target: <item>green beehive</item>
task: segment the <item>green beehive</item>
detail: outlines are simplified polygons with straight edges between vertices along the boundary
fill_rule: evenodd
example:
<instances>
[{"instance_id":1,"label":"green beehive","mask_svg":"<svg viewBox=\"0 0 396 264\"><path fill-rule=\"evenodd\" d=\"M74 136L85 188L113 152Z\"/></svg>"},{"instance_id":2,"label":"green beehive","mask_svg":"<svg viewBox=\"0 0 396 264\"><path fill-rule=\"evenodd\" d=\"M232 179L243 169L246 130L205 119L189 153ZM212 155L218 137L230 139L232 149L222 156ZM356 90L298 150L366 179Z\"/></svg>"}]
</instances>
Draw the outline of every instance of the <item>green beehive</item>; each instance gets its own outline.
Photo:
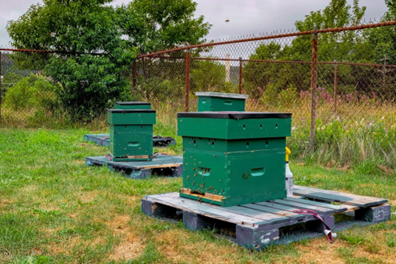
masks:
<instances>
[{"instance_id":1,"label":"green beehive","mask_svg":"<svg viewBox=\"0 0 396 264\"><path fill-rule=\"evenodd\" d=\"M210 112L198 113L178 113L178 134L183 137L184 158L183 163L183 187L180 192L181 196L216 204L223 206L229 206L286 198L285 179L285 155L286 137L291 135L291 113L274 113L236 112L232 113Z\"/></svg>"},{"instance_id":2,"label":"green beehive","mask_svg":"<svg viewBox=\"0 0 396 264\"><path fill-rule=\"evenodd\" d=\"M151 109L151 104L147 102L143 102L133 101L131 102L115 102L114 109Z\"/></svg>"},{"instance_id":3,"label":"green beehive","mask_svg":"<svg viewBox=\"0 0 396 264\"><path fill-rule=\"evenodd\" d=\"M155 110L143 109L108 109L108 122L110 126L110 152L114 161L148 161L152 160L153 152L153 125L156 121L156 114Z\"/></svg>"},{"instance_id":4,"label":"green beehive","mask_svg":"<svg viewBox=\"0 0 396 264\"><path fill-rule=\"evenodd\" d=\"M196 92L195 94L198 98L198 112L209 111L245 111L245 101L248 97L248 95L236 94L227 93L209 92Z\"/></svg>"}]
</instances>

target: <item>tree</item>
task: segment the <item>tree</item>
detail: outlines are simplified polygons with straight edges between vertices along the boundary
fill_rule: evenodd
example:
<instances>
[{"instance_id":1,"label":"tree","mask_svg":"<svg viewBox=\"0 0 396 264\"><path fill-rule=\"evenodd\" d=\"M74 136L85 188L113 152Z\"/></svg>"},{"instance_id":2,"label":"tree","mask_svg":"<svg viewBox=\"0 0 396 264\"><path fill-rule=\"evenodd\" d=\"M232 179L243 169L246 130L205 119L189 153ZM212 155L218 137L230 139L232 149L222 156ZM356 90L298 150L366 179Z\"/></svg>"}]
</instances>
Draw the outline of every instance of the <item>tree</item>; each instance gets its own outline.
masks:
<instances>
[{"instance_id":1,"label":"tree","mask_svg":"<svg viewBox=\"0 0 396 264\"><path fill-rule=\"evenodd\" d=\"M278 91L285 89L291 85L297 87L298 91L310 89L310 64L281 64L250 62L245 66L244 73L246 84L256 97L259 96L257 87L265 88L269 83L276 86ZM338 33L318 34L318 61L328 61L332 62L335 58L337 61L358 62L367 62L371 60L370 54L367 49L367 40L356 31L347 31ZM341 27L360 24L365 12L366 7L359 7L359 0L354 0L352 7L348 5L346 0L331 0L329 4L324 10L314 11L307 15L303 21L296 21L295 25L298 31L303 32L318 29ZM293 61L301 61L310 62L312 58L312 35L305 35L294 38L290 45L282 45L278 43L272 42L260 45L250 57L253 60L270 60ZM322 85L331 84L333 80L334 69L333 65L325 66L319 65L318 84ZM353 67L343 67L339 72L339 78L345 80L345 82L352 82L358 78L364 76L364 72L359 76L352 74Z\"/></svg>"},{"instance_id":2,"label":"tree","mask_svg":"<svg viewBox=\"0 0 396 264\"><path fill-rule=\"evenodd\" d=\"M13 57L20 68L27 68L44 69L44 73L52 78L53 82L58 82L63 86L58 91L62 106L71 114L73 119L91 119L102 113L105 108L111 107L114 100L121 100L130 98L129 83L127 78L130 74L130 68L138 52L147 52L159 48L165 48L187 42L198 43L206 35L210 27L208 23L203 23L203 17L193 18L196 3L190 0L159 0L154 4L147 0L137 0L126 6L114 7L110 6L111 0L45 0L43 5L32 5L29 10L16 21L9 21L7 28L14 46L18 48L22 48L65 51L69 53L39 55L30 53L28 58L21 55ZM99 52L101 55L92 55Z\"/></svg>"},{"instance_id":3,"label":"tree","mask_svg":"<svg viewBox=\"0 0 396 264\"><path fill-rule=\"evenodd\" d=\"M177 45L199 44L205 41L204 37L208 34L211 24L204 22L204 17L202 16L195 18L195 14L197 3L191 0L158 0L154 2L150 0L133 0L127 7L116 9L119 14L121 27L128 38L129 43L133 47L137 47L141 54L149 52L173 48Z\"/></svg>"}]
</instances>

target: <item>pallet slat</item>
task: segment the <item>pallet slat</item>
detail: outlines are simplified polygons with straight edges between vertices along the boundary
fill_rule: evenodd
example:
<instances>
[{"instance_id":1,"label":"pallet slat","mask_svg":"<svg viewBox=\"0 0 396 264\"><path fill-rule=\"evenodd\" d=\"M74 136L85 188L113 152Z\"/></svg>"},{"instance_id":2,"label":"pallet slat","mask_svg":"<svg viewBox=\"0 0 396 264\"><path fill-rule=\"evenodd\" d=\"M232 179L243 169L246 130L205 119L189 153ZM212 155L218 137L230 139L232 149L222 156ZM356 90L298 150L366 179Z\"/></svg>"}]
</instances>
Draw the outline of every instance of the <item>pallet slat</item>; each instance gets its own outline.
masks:
<instances>
[{"instance_id":1,"label":"pallet slat","mask_svg":"<svg viewBox=\"0 0 396 264\"><path fill-rule=\"evenodd\" d=\"M151 161L142 161L120 162L110 161L106 156L88 157L86 159L86 164L99 166L107 165L110 170L114 170L119 171L128 172L129 176L134 179L144 179L149 177L153 174L161 175L163 176L180 177L182 173L182 168L183 158L180 156L158 155Z\"/></svg>"},{"instance_id":2,"label":"pallet slat","mask_svg":"<svg viewBox=\"0 0 396 264\"><path fill-rule=\"evenodd\" d=\"M84 140L91 141L97 144L97 145L106 146L110 147L110 134L87 134L85 135L84 136ZM153 146L156 147L167 147L167 146L176 144L176 142L174 138L168 137L162 137L153 135Z\"/></svg>"},{"instance_id":3,"label":"pallet slat","mask_svg":"<svg viewBox=\"0 0 396 264\"><path fill-rule=\"evenodd\" d=\"M355 207L350 205L342 204L342 207L337 205L328 204L326 203L309 200L302 198L295 198L289 197L284 199L284 200L288 201L301 203L310 205L314 205L322 207L326 207L332 209L333 209L337 212L342 212L346 209L343 208L347 208L347 210L349 210L355 208Z\"/></svg>"},{"instance_id":4,"label":"pallet slat","mask_svg":"<svg viewBox=\"0 0 396 264\"><path fill-rule=\"evenodd\" d=\"M362 207L374 206L386 203L389 200L385 199L377 198L357 195L339 192L337 191L333 191L314 188L301 186L294 186L294 194L303 196L308 198L325 201L332 202L341 202L345 204Z\"/></svg>"},{"instance_id":5,"label":"pallet slat","mask_svg":"<svg viewBox=\"0 0 396 264\"><path fill-rule=\"evenodd\" d=\"M313 210L319 212L321 212L327 214L332 214L336 212L334 209L331 209L326 207L314 205L305 204L303 203L290 201L284 200L275 200L274 203L277 204L285 205L296 209L306 209ZM345 208L340 207L338 210L339 212L348 210Z\"/></svg>"}]
</instances>

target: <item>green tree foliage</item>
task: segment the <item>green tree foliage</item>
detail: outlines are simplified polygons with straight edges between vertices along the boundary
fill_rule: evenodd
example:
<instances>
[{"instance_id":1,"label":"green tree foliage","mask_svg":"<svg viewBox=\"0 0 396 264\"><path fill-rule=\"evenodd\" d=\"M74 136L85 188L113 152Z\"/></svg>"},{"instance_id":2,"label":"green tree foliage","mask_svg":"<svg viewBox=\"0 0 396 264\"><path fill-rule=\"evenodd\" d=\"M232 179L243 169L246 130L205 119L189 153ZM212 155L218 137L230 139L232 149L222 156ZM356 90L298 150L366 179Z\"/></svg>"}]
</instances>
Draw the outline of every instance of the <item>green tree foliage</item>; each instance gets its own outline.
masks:
<instances>
[{"instance_id":1,"label":"green tree foliage","mask_svg":"<svg viewBox=\"0 0 396 264\"><path fill-rule=\"evenodd\" d=\"M135 0L129 3L127 7L117 9L123 31L128 37L129 42L132 47L137 47L140 53L144 53L172 48L176 45L198 44L205 41L204 37L208 34L211 24L204 22L204 16L195 17L197 3L190 0L159 0L155 1L147 0Z\"/></svg>"},{"instance_id":2,"label":"green tree foliage","mask_svg":"<svg viewBox=\"0 0 396 264\"><path fill-rule=\"evenodd\" d=\"M128 46L121 38L122 32L117 23L115 8L104 4L111 2L104 0L86 0L82 1L46 0L43 5L32 5L29 10L16 21L10 21L8 25L8 31L13 41L13 45L19 48L29 48L49 50L54 49L73 53L72 55L64 54L49 55L45 60L45 72L47 76L51 76L52 80L61 84L63 88L58 90L58 94L63 107L71 114L73 119L92 119L102 112L102 110L110 105L109 101L120 98L128 83L123 74L136 56L136 51ZM79 54L80 53L100 52L105 55L99 55Z\"/></svg>"},{"instance_id":3,"label":"green tree foliage","mask_svg":"<svg viewBox=\"0 0 396 264\"><path fill-rule=\"evenodd\" d=\"M271 91L275 90L279 92L291 86L301 91L310 89L310 64L266 63L250 62L245 66L244 73L245 85L248 91L256 98L262 95L257 87L259 87L265 91L266 87L271 84ZM373 62L373 57L369 47L369 43L366 36L357 31L345 31L345 32L322 34L318 34L318 61L359 62ZM302 32L317 29L343 27L360 24L367 7L359 7L359 0L354 0L353 5L349 6L346 0L331 0L329 4L325 9L310 13L303 21L296 21L295 25L298 31ZM282 45L275 42L271 42L260 45L250 57L253 60L303 61L310 62L312 58L312 35L297 36L289 45ZM338 68L338 77L341 83L363 83L362 78L367 78L367 71L363 70L356 72L354 67L351 66ZM332 85L334 73L334 65L319 65L318 86ZM340 86L340 91L344 88Z\"/></svg>"},{"instance_id":4,"label":"green tree foliage","mask_svg":"<svg viewBox=\"0 0 396 264\"><path fill-rule=\"evenodd\" d=\"M124 100L132 97L128 91L131 66L138 52L147 52L157 49L172 47L177 44L192 43L198 43L208 32L210 24L203 22L203 17L194 18L196 3L190 0L162 0L154 2L146 0L135 0L127 6L113 7L109 5L113 0L44 0L44 4L32 5L29 10L16 21L9 21L7 29L15 47L22 48L64 51L68 54L19 54L13 57L20 68L27 68L41 70L55 82L59 82L63 87L57 91L63 107L71 114L73 119L86 119L90 120L112 105L115 100ZM91 55L85 53L100 53L100 55Z\"/></svg>"},{"instance_id":5,"label":"green tree foliage","mask_svg":"<svg viewBox=\"0 0 396 264\"><path fill-rule=\"evenodd\" d=\"M14 85L10 87L7 91L3 102L5 107L15 110L52 110L56 107L57 103L57 99L56 92L59 88L59 86L48 80L45 77L32 74L28 77L20 78L17 76L13 76L13 80L19 79L19 81Z\"/></svg>"}]
</instances>

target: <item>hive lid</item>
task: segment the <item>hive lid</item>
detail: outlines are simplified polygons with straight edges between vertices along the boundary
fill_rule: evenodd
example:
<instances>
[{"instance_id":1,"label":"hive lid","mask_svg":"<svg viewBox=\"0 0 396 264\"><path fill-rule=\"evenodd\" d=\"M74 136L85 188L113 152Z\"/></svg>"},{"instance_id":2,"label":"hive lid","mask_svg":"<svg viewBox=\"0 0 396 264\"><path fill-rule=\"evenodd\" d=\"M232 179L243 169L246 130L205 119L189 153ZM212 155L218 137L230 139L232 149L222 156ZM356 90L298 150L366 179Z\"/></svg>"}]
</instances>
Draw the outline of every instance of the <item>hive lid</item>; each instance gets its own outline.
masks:
<instances>
[{"instance_id":1,"label":"hive lid","mask_svg":"<svg viewBox=\"0 0 396 264\"><path fill-rule=\"evenodd\" d=\"M115 104L122 105L149 105L151 104L147 102L131 101L129 102L115 102Z\"/></svg>"},{"instance_id":2,"label":"hive lid","mask_svg":"<svg viewBox=\"0 0 396 264\"><path fill-rule=\"evenodd\" d=\"M199 97L217 97L221 98L236 99L244 99L244 100L248 98L248 95L240 94L225 93L213 92L196 92L195 95Z\"/></svg>"},{"instance_id":3,"label":"hive lid","mask_svg":"<svg viewBox=\"0 0 396 264\"><path fill-rule=\"evenodd\" d=\"M156 111L157 110L147 109L108 109L107 112L112 113L155 113Z\"/></svg>"},{"instance_id":4,"label":"hive lid","mask_svg":"<svg viewBox=\"0 0 396 264\"><path fill-rule=\"evenodd\" d=\"M284 113L262 112L183 112L177 114L178 119L179 118L183 117L198 118L206 118L229 119L259 119L276 118L280 119L291 118L292 114L290 113Z\"/></svg>"}]
</instances>

